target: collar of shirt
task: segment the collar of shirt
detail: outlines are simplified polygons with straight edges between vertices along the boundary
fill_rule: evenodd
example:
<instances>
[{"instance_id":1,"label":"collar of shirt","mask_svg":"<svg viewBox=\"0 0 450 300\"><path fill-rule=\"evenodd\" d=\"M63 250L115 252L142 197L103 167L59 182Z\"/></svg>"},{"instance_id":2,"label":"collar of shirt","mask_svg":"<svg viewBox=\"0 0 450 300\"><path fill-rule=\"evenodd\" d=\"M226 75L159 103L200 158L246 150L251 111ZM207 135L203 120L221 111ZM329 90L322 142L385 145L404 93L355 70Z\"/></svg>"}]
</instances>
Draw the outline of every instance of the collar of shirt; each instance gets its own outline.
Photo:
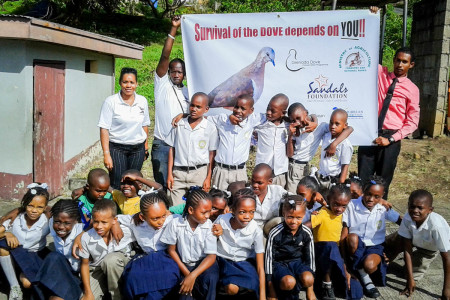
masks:
<instances>
[{"instance_id":1,"label":"collar of shirt","mask_svg":"<svg viewBox=\"0 0 450 300\"><path fill-rule=\"evenodd\" d=\"M111 246L111 243L115 243L115 240L114 240L111 235L111 239L109 245L106 245L105 240L104 242L103 237L99 236L97 232L92 228L92 229L87 232L88 233L90 238L89 240L89 244L99 245L101 247L106 250L108 250L108 247Z\"/></svg>"},{"instance_id":2,"label":"collar of shirt","mask_svg":"<svg viewBox=\"0 0 450 300\"><path fill-rule=\"evenodd\" d=\"M396 78L398 79L398 83L402 83L408 79L408 77L406 76L400 77L396 77L395 73L394 72L390 72L389 71L388 76L392 81L395 77Z\"/></svg>"},{"instance_id":3,"label":"collar of shirt","mask_svg":"<svg viewBox=\"0 0 450 300\"><path fill-rule=\"evenodd\" d=\"M371 214L378 211L383 211L383 207L384 208L381 204L377 204L372 208L374 209L370 210L363 204L363 199L362 201L363 196L361 196L357 199L353 200L353 203L355 207L355 211L357 211L368 214Z\"/></svg>"},{"instance_id":4,"label":"collar of shirt","mask_svg":"<svg viewBox=\"0 0 450 300\"><path fill-rule=\"evenodd\" d=\"M83 224L81 223L77 223L73 226L71 231L67 237L63 240L62 238L57 235L53 227L54 222L52 217L49 221L49 226L51 233L54 238L54 242L64 247L65 246L71 244L78 235L82 232ZM78 231L78 227L80 227L79 229Z\"/></svg>"},{"instance_id":5,"label":"collar of shirt","mask_svg":"<svg viewBox=\"0 0 450 300\"><path fill-rule=\"evenodd\" d=\"M200 129L206 129L207 127L207 123L208 121L203 116L201 121L196 127L192 128L190 125L188 119L190 117L188 117L186 118L181 119L178 126L184 126L184 128L188 130L193 131Z\"/></svg>"},{"instance_id":6,"label":"collar of shirt","mask_svg":"<svg viewBox=\"0 0 450 300\"><path fill-rule=\"evenodd\" d=\"M276 125L272 122L268 120L265 121L265 122L258 126L258 127L262 128L267 127L281 128L285 129L288 128L288 124L282 120L281 120L280 124Z\"/></svg>"},{"instance_id":7,"label":"collar of shirt","mask_svg":"<svg viewBox=\"0 0 450 300\"><path fill-rule=\"evenodd\" d=\"M220 222L223 228L223 230L227 230L233 235L239 231L240 235L247 236L252 234L256 229L257 225L256 221L252 219L246 227L239 229L234 230L231 226L230 220L234 216L230 213L223 215L218 217L224 222Z\"/></svg>"},{"instance_id":8,"label":"collar of shirt","mask_svg":"<svg viewBox=\"0 0 450 300\"><path fill-rule=\"evenodd\" d=\"M208 223L211 222L209 219L204 223L202 224L198 224L194 231L192 231L192 229L187 219L187 217L183 217L182 219L181 217L177 225L179 227L185 227L193 234L195 234L201 230L199 229L210 229L211 227L212 226Z\"/></svg>"},{"instance_id":9,"label":"collar of shirt","mask_svg":"<svg viewBox=\"0 0 450 300\"><path fill-rule=\"evenodd\" d=\"M249 122L248 117L240 122L239 125L236 125L232 124L228 116L226 121L226 125L231 127L234 129L232 130L234 133L238 133L240 131L244 130L246 126Z\"/></svg>"},{"instance_id":10,"label":"collar of shirt","mask_svg":"<svg viewBox=\"0 0 450 300\"><path fill-rule=\"evenodd\" d=\"M123 98L121 97L121 93L119 90L118 95L120 102L121 105L133 106L137 105L136 97L136 93L134 93L134 100L132 105L130 105L124 102Z\"/></svg>"},{"instance_id":11,"label":"collar of shirt","mask_svg":"<svg viewBox=\"0 0 450 300\"><path fill-rule=\"evenodd\" d=\"M408 212L406 215L405 213L404 219L405 219L411 222L411 227L412 225L413 229L420 230L427 230L429 229L429 225L430 217L432 213L430 213L420 227L417 227L417 226L416 222L412 220Z\"/></svg>"},{"instance_id":12,"label":"collar of shirt","mask_svg":"<svg viewBox=\"0 0 450 300\"><path fill-rule=\"evenodd\" d=\"M22 213L19 218L20 226L21 227L23 231L30 231L41 230L44 226L48 226L48 220L45 214L41 214L40 218L29 228L28 228L26 219L25 218L25 213Z\"/></svg>"}]
</instances>

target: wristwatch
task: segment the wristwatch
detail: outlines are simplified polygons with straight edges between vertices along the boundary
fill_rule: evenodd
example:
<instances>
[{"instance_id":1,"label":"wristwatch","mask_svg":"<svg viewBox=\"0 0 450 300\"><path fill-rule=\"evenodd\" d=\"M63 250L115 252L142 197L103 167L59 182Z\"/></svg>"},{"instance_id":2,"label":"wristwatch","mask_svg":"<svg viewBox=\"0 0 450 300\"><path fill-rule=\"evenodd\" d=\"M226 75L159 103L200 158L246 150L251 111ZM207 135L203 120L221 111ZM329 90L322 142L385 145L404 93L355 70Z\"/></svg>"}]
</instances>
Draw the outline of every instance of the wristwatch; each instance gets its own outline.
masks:
<instances>
[{"instance_id":1,"label":"wristwatch","mask_svg":"<svg viewBox=\"0 0 450 300\"><path fill-rule=\"evenodd\" d=\"M395 140L392 136L388 138L389 143L392 144L396 141Z\"/></svg>"}]
</instances>

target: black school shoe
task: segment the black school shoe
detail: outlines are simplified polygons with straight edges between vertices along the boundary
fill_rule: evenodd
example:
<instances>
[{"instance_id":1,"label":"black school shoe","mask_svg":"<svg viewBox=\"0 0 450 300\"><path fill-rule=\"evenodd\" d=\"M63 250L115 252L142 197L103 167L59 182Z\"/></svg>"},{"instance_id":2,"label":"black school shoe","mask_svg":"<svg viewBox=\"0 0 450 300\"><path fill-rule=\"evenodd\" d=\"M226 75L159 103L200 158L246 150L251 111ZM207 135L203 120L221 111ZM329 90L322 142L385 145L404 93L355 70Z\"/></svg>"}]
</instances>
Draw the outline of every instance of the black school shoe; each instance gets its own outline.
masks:
<instances>
[{"instance_id":1,"label":"black school shoe","mask_svg":"<svg viewBox=\"0 0 450 300\"><path fill-rule=\"evenodd\" d=\"M374 288L368 289L364 288L364 293L366 297L371 298L376 298L381 297L381 295L377 288L375 286Z\"/></svg>"},{"instance_id":2,"label":"black school shoe","mask_svg":"<svg viewBox=\"0 0 450 300\"><path fill-rule=\"evenodd\" d=\"M328 285L322 283L322 295L321 299L324 300L335 300L336 298L334 292L334 290L332 284Z\"/></svg>"}]
</instances>

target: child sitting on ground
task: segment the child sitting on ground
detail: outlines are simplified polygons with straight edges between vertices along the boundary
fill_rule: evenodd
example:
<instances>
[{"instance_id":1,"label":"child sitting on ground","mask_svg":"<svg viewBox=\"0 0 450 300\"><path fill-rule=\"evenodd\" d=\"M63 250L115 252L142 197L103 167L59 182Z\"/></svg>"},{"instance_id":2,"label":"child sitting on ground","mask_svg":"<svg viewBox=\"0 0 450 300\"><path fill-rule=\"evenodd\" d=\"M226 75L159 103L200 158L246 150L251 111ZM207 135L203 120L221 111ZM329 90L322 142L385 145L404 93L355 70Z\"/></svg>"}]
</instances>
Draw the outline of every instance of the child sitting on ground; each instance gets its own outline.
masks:
<instances>
[{"instance_id":1,"label":"child sitting on ground","mask_svg":"<svg viewBox=\"0 0 450 300\"><path fill-rule=\"evenodd\" d=\"M363 193L363 189L361 179L358 177L356 172L350 172L349 178L346 180L346 184L349 186L352 198L352 199L356 199L360 197Z\"/></svg>"},{"instance_id":2,"label":"child sitting on ground","mask_svg":"<svg viewBox=\"0 0 450 300\"><path fill-rule=\"evenodd\" d=\"M306 204L306 208L305 215L302 220L302 224L311 220L311 213L319 211L323 207L327 207L327 203L323 197L318 191L319 189L319 185L317 181L314 177L310 176L306 176L301 179L298 184L297 189L297 195L301 196L305 200Z\"/></svg>"},{"instance_id":3,"label":"child sitting on ground","mask_svg":"<svg viewBox=\"0 0 450 300\"><path fill-rule=\"evenodd\" d=\"M384 194L384 181L382 177L377 176L373 176L364 184L363 195L357 199L352 200L347 207L343 217L343 228L341 240L343 241L343 248L346 253L345 258L351 271L360 279L364 289L365 295L370 298L376 298L381 296L378 290L372 282L371 275L380 284L384 286L387 266L384 260L384 244L386 233L386 229L385 224L386 220L396 223L400 226L401 220L400 214L392 209L387 210L380 202Z\"/></svg>"},{"instance_id":4,"label":"child sitting on ground","mask_svg":"<svg viewBox=\"0 0 450 300\"><path fill-rule=\"evenodd\" d=\"M295 195L284 197L282 205L282 214L284 218L284 222L274 227L269 233L266 246L265 259L265 267L266 279L268 282L268 299L288 299L299 299L300 288L303 287L307 289L307 299L316 299L313 288L315 265L313 236L311 230L301 223L306 211L306 203L301 196Z\"/></svg>"}]
</instances>

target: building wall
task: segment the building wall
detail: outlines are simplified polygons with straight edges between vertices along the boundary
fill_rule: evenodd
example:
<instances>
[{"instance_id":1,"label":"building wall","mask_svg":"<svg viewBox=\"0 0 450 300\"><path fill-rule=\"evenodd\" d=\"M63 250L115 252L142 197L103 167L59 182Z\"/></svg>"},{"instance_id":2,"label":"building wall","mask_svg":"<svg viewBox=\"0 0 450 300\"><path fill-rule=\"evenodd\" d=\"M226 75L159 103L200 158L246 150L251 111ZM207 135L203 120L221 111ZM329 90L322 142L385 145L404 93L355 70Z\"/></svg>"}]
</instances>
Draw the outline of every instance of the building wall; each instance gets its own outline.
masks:
<instances>
[{"instance_id":1,"label":"building wall","mask_svg":"<svg viewBox=\"0 0 450 300\"><path fill-rule=\"evenodd\" d=\"M114 92L114 60L112 56L61 46L38 42L0 39L0 88L2 92L0 99L2 106L0 113L0 168L0 197L8 197L19 198L26 182L20 182L14 183L14 176L19 179L29 179L33 169L33 60L52 60L65 62L65 93L64 162L74 164L74 160L79 154L93 145L99 140L99 131L97 125L100 109L105 98ZM85 60L95 61L94 68L95 73L85 73Z\"/></svg>"},{"instance_id":2,"label":"building wall","mask_svg":"<svg viewBox=\"0 0 450 300\"><path fill-rule=\"evenodd\" d=\"M415 5L412 27L411 40L411 47L416 56L416 65L411 71L410 77L412 81L416 83L420 90L420 102L421 112L419 128L423 134L426 130L427 135L435 137L442 134L445 124L446 110L448 99L448 90L450 55L450 0L423 0Z\"/></svg>"}]
</instances>

